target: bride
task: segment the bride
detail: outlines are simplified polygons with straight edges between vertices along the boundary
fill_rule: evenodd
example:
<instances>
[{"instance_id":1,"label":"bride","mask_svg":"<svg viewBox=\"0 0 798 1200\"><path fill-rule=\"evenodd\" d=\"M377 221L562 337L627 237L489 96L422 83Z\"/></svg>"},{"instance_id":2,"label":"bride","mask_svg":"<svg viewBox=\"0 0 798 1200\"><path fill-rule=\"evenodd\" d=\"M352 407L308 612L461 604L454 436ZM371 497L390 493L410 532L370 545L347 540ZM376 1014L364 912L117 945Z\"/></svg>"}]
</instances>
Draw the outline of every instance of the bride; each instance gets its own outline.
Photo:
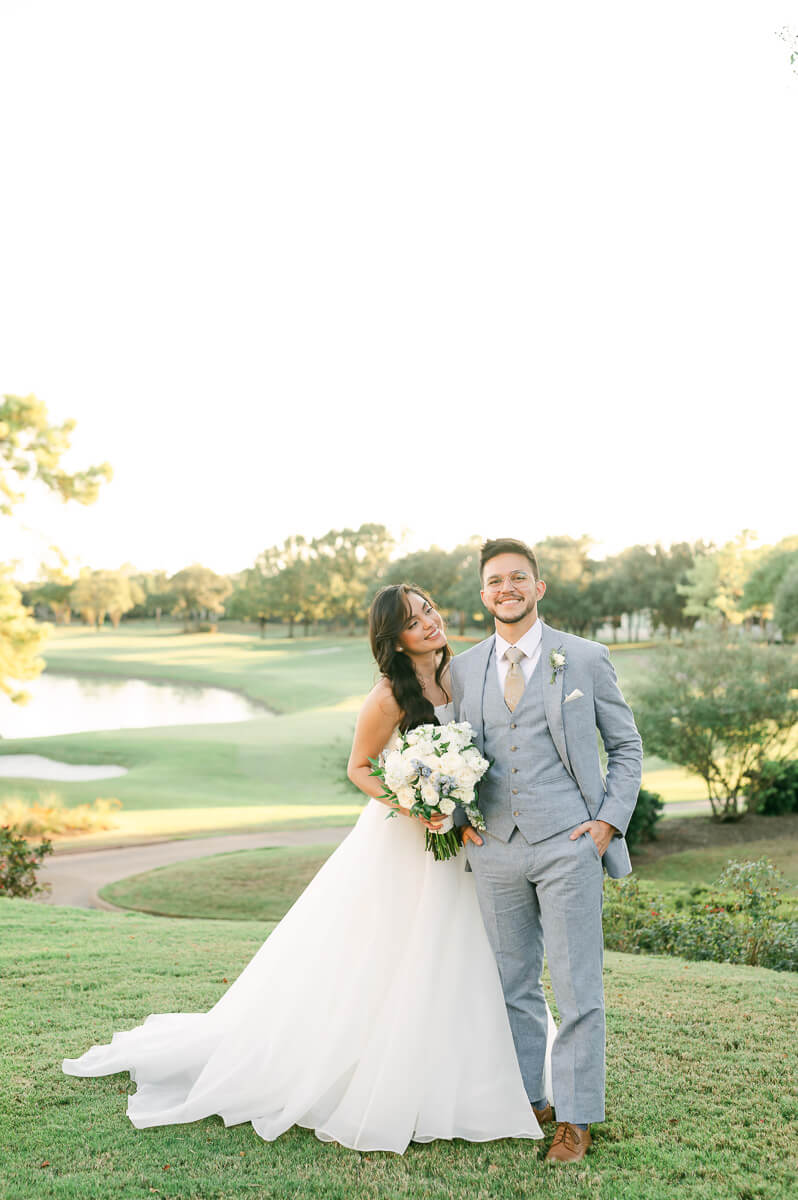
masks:
<instances>
[{"instance_id":1,"label":"bride","mask_svg":"<svg viewBox=\"0 0 798 1200\"><path fill-rule=\"evenodd\" d=\"M440 862L424 849L425 821L402 810L391 820L370 764L401 729L454 719L448 688L449 651L440 615L420 588L396 584L378 592L369 613L370 643L382 676L359 711L348 775L370 799L356 824L236 980L208 1013L153 1014L141 1025L62 1063L64 1072L78 1076L99 1076L127 1070L138 1089L128 1102L128 1116L136 1128L190 1122L218 1113L227 1125L248 1121L262 1138L272 1140L296 1123L352 1149L403 1152L410 1143L460 1137L474 1142L505 1137L543 1137L520 1075L497 968L482 924L472 874L465 871L465 854ZM545 1086L551 1098L548 1055ZM549 1053L554 1026L550 1016Z\"/></svg>"}]
</instances>

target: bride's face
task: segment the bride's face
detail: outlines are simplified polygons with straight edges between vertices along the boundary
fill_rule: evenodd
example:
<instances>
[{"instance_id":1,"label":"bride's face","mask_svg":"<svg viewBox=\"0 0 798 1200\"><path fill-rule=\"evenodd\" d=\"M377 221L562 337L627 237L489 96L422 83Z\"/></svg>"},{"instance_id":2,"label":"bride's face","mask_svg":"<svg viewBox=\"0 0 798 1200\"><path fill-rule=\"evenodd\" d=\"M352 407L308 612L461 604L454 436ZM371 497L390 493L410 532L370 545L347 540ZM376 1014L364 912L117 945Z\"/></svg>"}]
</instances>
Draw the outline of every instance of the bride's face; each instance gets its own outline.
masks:
<instances>
[{"instance_id":1,"label":"bride's face","mask_svg":"<svg viewBox=\"0 0 798 1200\"><path fill-rule=\"evenodd\" d=\"M407 596L410 612L398 639L398 645L407 653L413 655L427 654L434 651L443 649L446 643L443 619L430 603L415 592L410 592Z\"/></svg>"}]
</instances>

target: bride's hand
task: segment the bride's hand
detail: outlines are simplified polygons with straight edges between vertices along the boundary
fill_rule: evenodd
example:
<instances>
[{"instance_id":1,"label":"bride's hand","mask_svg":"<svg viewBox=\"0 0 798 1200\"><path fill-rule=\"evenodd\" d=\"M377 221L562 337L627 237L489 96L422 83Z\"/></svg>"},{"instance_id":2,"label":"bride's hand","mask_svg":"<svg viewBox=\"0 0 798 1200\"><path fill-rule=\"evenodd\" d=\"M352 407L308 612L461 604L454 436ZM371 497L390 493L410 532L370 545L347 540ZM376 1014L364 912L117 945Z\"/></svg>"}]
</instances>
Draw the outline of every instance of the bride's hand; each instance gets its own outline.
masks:
<instances>
[{"instance_id":1,"label":"bride's hand","mask_svg":"<svg viewBox=\"0 0 798 1200\"><path fill-rule=\"evenodd\" d=\"M462 828L461 843L464 846L468 840L479 846L483 845L483 840L479 835L474 828L469 825Z\"/></svg>"},{"instance_id":2,"label":"bride's hand","mask_svg":"<svg viewBox=\"0 0 798 1200\"><path fill-rule=\"evenodd\" d=\"M445 815L435 812L429 820L420 815L408 813L411 818L418 820L424 827L432 832L437 832L445 819Z\"/></svg>"}]
</instances>

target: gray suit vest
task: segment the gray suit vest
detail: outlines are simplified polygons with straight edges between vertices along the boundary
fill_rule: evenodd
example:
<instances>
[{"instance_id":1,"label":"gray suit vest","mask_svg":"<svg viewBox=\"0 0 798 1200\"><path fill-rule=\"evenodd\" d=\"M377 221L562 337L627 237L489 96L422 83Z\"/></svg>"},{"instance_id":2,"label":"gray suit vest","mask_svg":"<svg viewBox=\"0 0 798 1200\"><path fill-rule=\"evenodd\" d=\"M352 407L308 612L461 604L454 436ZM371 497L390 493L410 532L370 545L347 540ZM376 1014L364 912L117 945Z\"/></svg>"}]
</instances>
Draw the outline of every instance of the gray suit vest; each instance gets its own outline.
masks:
<instances>
[{"instance_id":1,"label":"gray suit vest","mask_svg":"<svg viewBox=\"0 0 798 1200\"><path fill-rule=\"evenodd\" d=\"M544 708L543 689L547 684L542 659L536 667L515 710L509 711L499 687L494 650L488 664L483 697L484 756L494 762L479 788L479 806L485 818L488 833L507 842L516 826L529 843L539 842L591 818L587 806L576 783L564 766L549 731Z\"/></svg>"}]
</instances>

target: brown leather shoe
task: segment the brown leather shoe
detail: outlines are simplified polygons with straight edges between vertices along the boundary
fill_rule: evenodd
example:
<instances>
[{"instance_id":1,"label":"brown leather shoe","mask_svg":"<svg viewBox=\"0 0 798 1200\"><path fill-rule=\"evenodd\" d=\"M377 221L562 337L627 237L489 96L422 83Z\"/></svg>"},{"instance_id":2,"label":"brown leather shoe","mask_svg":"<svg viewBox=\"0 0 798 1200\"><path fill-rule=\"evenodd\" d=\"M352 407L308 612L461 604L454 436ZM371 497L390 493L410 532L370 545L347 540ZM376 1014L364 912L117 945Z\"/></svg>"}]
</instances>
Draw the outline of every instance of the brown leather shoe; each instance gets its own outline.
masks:
<instances>
[{"instance_id":1,"label":"brown leather shoe","mask_svg":"<svg viewBox=\"0 0 798 1200\"><path fill-rule=\"evenodd\" d=\"M540 1126L554 1121L554 1112L550 1103L547 1103L543 1109L539 1110L532 1106L533 1115L534 1115Z\"/></svg>"},{"instance_id":2,"label":"brown leather shoe","mask_svg":"<svg viewBox=\"0 0 798 1200\"><path fill-rule=\"evenodd\" d=\"M582 1130L569 1122L559 1122L550 1149L545 1157L545 1161L552 1162L578 1162L582 1160L591 1144L592 1140L589 1130Z\"/></svg>"}]
</instances>

